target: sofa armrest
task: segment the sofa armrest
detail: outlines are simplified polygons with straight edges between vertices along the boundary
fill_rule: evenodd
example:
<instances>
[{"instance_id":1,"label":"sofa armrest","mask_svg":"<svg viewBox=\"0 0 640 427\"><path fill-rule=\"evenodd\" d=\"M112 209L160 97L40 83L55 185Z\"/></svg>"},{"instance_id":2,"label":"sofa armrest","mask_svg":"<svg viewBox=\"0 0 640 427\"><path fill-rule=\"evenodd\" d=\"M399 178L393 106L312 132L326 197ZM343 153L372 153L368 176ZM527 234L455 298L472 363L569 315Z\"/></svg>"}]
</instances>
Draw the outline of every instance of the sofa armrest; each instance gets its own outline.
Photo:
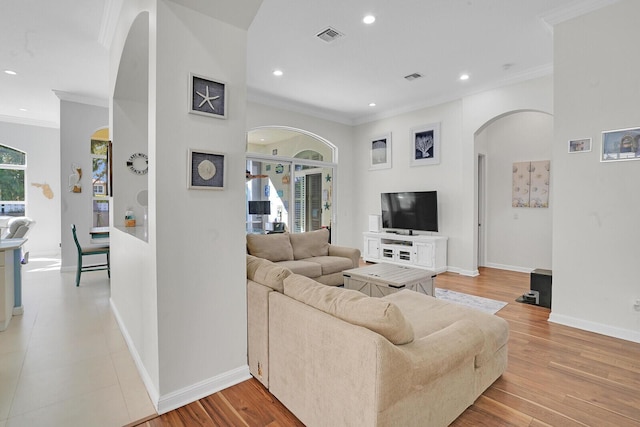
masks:
<instances>
[{"instance_id":1,"label":"sofa armrest","mask_svg":"<svg viewBox=\"0 0 640 427\"><path fill-rule=\"evenodd\" d=\"M411 364L413 373L412 378L415 385L426 384L454 369L469 359L469 369L473 369L475 357L483 349L484 337L482 331L473 323L467 320L459 320L441 330L417 340L399 348L404 348Z\"/></svg>"},{"instance_id":2,"label":"sofa armrest","mask_svg":"<svg viewBox=\"0 0 640 427\"><path fill-rule=\"evenodd\" d=\"M361 254L359 249L355 248L346 247L330 244L329 249L328 256L336 256L348 258L352 260L353 266L355 268L359 267L359 263Z\"/></svg>"}]
</instances>

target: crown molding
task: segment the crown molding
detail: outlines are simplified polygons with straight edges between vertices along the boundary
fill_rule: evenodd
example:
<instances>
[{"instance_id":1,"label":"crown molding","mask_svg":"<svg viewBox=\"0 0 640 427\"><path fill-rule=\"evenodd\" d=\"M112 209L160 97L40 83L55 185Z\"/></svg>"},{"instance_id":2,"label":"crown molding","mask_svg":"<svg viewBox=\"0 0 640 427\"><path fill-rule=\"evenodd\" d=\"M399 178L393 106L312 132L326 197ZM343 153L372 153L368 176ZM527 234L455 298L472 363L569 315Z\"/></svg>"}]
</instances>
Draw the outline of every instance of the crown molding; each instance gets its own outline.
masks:
<instances>
[{"instance_id":1,"label":"crown molding","mask_svg":"<svg viewBox=\"0 0 640 427\"><path fill-rule=\"evenodd\" d=\"M508 77L480 86L469 92L457 92L436 98L432 98L425 102L406 105L399 108L386 110L378 113L351 118L338 113L317 108L311 105L300 103L266 93L254 88L247 88L248 101L306 115L350 126L356 126L405 114L455 101L483 92L547 76L553 74L553 64L544 64L544 65L513 74Z\"/></svg>"},{"instance_id":2,"label":"crown molding","mask_svg":"<svg viewBox=\"0 0 640 427\"><path fill-rule=\"evenodd\" d=\"M307 104L301 103L269 94L254 88L247 87L247 97L248 101L267 106L271 106L292 112L308 115L313 117L338 123L350 126L354 124L353 120L346 117L335 112L329 111Z\"/></svg>"},{"instance_id":3,"label":"crown molding","mask_svg":"<svg viewBox=\"0 0 640 427\"><path fill-rule=\"evenodd\" d=\"M33 119L22 117L10 116L4 115L0 115L0 122L40 127L53 128L59 129L59 123L49 121Z\"/></svg>"},{"instance_id":4,"label":"crown molding","mask_svg":"<svg viewBox=\"0 0 640 427\"><path fill-rule=\"evenodd\" d=\"M61 91L57 90L52 90L55 94L60 100L84 104L106 108L110 107L108 99L104 98L98 98L84 95L80 95L68 92Z\"/></svg>"},{"instance_id":5,"label":"crown molding","mask_svg":"<svg viewBox=\"0 0 640 427\"><path fill-rule=\"evenodd\" d=\"M529 69L502 79L495 80L484 85L475 87L473 91L453 93L436 98L432 98L425 102L405 106L400 108L389 110L374 114L360 117L352 121L354 125L359 125L393 117L436 106L455 101L484 92L489 91L543 77L553 74L553 64L546 64L541 66Z\"/></svg>"},{"instance_id":6,"label":"crown molding","mask_svg":"<svg viewBox=\"0 0 640 427\"><path fill-rule=\"evenodd\" d=\"M543 24L552 35L553 33L553 27L558 24L594 11L616 3L620 0L585 0L568 6L554 9L538 17Z\"/></svg>"},{"instance_id":7,"label":"crown molding","mask_svg":"<svg viewBox=\"0 0 640 427\"><path fill-rule=\"evenodd\" d=\"M98 42L108 50L109 50L113 39L119 16L124 0L105 0L98 39Z\"/></svg>"}]
</instances>

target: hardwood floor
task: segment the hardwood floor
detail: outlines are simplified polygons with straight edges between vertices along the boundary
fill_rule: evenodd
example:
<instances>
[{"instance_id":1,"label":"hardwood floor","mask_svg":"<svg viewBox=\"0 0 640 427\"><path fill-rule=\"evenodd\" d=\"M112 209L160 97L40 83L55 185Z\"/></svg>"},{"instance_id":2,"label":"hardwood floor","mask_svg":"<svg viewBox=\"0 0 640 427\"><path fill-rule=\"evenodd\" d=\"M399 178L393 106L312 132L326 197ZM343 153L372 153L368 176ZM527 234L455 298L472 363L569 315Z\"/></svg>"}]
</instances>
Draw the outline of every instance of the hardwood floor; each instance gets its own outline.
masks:
<instances>
[{"instance_id":1,"label":"hardwood floor","mask_svg":"<svg viewBox=\"0 0 640 427\"><path fill-rule=\"evenodd\" d=\"M497 315L507 320L510 326L508 370L469 408L451 425L456 427L469 426L585 426L610 427L640 426L640 344L616 339L547 322L550 310L513 301L529 289L529 274L482 268L480 276L473 278L450 273L438 275L435 283L438 287L509 302ZM236 426L302 426L300 422L255 380L251 379L174 411L138 424L147 427Z\"/></svg>"}]
</instances>

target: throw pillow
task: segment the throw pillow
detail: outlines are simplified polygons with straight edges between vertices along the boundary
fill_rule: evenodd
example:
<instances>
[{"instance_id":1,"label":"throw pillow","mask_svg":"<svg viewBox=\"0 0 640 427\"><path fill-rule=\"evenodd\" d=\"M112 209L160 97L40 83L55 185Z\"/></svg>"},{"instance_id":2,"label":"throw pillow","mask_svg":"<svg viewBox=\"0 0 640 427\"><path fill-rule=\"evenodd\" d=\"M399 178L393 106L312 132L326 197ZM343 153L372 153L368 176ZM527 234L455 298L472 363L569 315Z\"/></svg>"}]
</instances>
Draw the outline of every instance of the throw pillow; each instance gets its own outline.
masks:
<instances>
[{"instance_id":1,"label":"throw pillow","mask_svg":"<svg viewBox=\"0 0 640 427\"><path fill-rule=\"evenodd\" d=\"M303 259L320 256L327 256L329 251L329 229L321 229L315 231L300 233L295 233L290 235L290 239L293 250L293 255L295 260Z\"/></svg>"},{"instance_id":2,"label":"throw pillow","mask_svg":"<svg viewBox=\"0 0 640 427\"><path fill-rule=\"evenodd\" d=\"M293 251L289 237L289 233L279 233L275 234L247 234L246 238L248 254L274 262L280 261L293 260Z\"/></svg>"}]
</instances>

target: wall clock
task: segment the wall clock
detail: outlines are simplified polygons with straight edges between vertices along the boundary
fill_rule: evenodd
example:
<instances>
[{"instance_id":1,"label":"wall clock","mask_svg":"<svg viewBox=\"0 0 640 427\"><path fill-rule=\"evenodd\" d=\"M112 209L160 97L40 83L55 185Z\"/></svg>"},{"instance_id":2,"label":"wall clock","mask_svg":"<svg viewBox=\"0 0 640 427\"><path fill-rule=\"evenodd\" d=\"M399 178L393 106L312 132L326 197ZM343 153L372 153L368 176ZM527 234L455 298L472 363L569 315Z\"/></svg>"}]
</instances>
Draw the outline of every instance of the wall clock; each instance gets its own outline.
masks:
<instances>
[{"instance_id":1,"label":"wall clock","mask_svg":"<svg viewBox=\"0 0 640 427\"><path fill-rule=\"evenodd\" d=\"M203 115L223 119L227 119L227 108L226 83L202 76L191 73L189 83L189 97L190 101L189 108L190 113Z\"/></svg>"},{"instance_id":2,"label":"wall clock","mask_svg":"<svg viewBox=\"0 0 640 427\"><path fill-rule=\"evenodd\" d=\"M143 153L133 153L129 158L126 163L126 164L130 171L134 173L140 175L145 175L148 171L148 156Z\"/></svg>"}]
</instances>

